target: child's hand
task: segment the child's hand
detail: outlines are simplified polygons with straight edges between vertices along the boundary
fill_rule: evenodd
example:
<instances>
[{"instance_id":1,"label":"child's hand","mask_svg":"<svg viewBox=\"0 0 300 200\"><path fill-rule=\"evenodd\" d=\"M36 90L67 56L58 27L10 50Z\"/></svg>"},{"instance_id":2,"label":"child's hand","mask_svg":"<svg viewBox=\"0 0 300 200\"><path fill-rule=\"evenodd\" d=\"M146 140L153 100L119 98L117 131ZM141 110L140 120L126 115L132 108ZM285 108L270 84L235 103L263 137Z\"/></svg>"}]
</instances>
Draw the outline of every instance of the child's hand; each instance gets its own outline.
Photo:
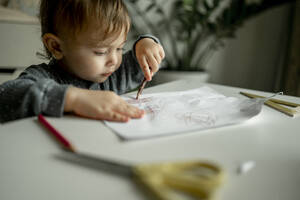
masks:
<instances>
[{"instance_id":1,"label":"child's hand","mask_svg":"<svg viewBox=\"0 0 300 200\"><path fill-rule=\"evenodd\" d=\"M81 89L72 87L67 90L64 111L67 112L72 112L80 116L95 119L112 121L127 122L131 118L140 118L144 115L144 111L130 105L120 97L113 92L109 91L96 91Z\"/></svg>"},{"instance_id":2,"label":"child's hand","mask_svg":"<svg viewBox=\"0 0 300 200\"><path fill-rule=\"evenodd\" d=\"M152 79L152 75L158 71L159 69L159 65L165 57L165 53L162 46L154 41L153 39L149 38L144 38L140 40L136 44L135 48L136 56L137 60L143 71L146 79L149 81Z\"/></svg>"}]
</instances>

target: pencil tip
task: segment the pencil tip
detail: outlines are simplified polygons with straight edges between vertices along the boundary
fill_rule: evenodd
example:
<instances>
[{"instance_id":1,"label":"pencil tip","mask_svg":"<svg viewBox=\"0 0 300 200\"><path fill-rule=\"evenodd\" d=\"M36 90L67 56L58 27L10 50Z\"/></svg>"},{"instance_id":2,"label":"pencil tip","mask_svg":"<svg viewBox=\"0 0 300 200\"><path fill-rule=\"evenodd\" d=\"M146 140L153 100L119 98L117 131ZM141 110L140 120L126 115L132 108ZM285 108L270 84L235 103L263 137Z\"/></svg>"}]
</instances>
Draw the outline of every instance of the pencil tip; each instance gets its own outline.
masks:
<instances>
[{"instance_id":1,"label":"pencil tip","mask_svg":"<svg viewBox=\"0 0 300 200\"><path fill-rule=\"evenodd\" d=\"M70 152L75 153L76 153L76 152L73 146L70 146L66 148L64 149Z\"/></svg>"}]
</instances>

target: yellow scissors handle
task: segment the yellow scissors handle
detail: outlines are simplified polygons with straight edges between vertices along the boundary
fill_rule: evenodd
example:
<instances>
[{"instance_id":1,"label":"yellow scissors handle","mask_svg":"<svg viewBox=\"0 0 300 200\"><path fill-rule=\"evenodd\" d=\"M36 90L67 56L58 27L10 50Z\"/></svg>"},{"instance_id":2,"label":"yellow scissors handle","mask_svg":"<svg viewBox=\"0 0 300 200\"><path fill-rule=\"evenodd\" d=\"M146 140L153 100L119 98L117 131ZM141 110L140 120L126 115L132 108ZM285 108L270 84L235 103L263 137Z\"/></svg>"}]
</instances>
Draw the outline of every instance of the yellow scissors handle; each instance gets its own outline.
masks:
<instances>
[{"instance_id":1,"label":"yellow scissors handle","mask_svg":"<svg viewBox=\"0 0 300 200\"><path fill-rule=\"evenodd\" d=\"M225 176L223 171L218 165L207 162L178 162L176 163L167 163L148 165L140 165L134 168L134 171L136 176L136 180L144 185L146 189L155 195L159 199L166 200L183 199L178 196L178 192L198 198L205 199L210 199L214 195L215 191L224 181Z\"/></svg>"},{"instance_id":2,"label":"yellow scissors handle","mask_svg":"<svg viewBox=\"0 0 300 200\"><path fill-rule=\"evenodd\" d=\"M65 152L66 157L62 157L62 159L74 163L76 163L93 168L104 170L133 178L149 192L154 195L157 199L164 200L182 200L182 194L191 196L197 199L211 199L216 189L224 182L224 172L218 165L208 162L169 162L153 164L135 165L130 165L109 160L82 153L77 153Z\"/></svg>"}]
</instances>

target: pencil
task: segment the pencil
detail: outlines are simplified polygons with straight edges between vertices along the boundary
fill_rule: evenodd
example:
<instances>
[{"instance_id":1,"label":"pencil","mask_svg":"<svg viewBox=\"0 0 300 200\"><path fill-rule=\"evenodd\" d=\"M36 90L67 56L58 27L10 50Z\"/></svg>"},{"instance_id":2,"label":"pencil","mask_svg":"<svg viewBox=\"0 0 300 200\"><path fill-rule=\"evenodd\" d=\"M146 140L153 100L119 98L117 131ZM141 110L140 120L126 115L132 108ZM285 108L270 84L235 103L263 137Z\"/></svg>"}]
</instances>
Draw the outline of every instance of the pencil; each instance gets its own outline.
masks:
<instances>
[{"instance_id":1,"label":"pencil","mask_svg":"<svg viewBox=\"0 0 300 200\"><path fill-rule=\"evenodd\" d=\"M137 93L136 99L138 100L138 99L142 92L147 82L146 78L145 77Z\"/></svg>"},{"instance_id":2,"label":"pencil","mask_svg":"<svg viewBox=\"0 0 300 200\"><path fill-rule=\"evenodd\" d=\"M61 144L64 149L71 152L75 152L75 150L71 143L57 130L48 122L42 114L39 114L38 117L39 122L43 125L44 125L45 128L49 130L49 131L59 143L60 144Z\"/></svg>"}]
</instances>

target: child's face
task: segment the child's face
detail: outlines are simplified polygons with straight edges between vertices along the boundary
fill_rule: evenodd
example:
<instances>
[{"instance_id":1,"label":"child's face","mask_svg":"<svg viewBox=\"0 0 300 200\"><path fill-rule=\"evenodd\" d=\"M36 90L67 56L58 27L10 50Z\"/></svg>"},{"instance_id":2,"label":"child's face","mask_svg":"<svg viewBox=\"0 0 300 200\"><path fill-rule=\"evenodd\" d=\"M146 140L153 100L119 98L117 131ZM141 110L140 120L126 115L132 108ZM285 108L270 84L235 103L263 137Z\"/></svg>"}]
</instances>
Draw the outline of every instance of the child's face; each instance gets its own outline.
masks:
<instances>
[{"instance_id":1,"label":"child's face","mask_svg":"<svg viewBox=\"0 0 300 200\"><path fill-rule=\"evenodd\" d=\"M126 40L126 35L123 30L122 33L118 35L113 38L109 38L102 42L94 40L91 43L91 38L97 38L95 31L87 31L77 35L75 40L67 40L63 41L61 48L63 53L63 58L59 61L65 69L80 78L94 82L100 83L105 81L112 73L118 69L122 61L123 48L125 44Z\"/></svg>"}]
</instances>

